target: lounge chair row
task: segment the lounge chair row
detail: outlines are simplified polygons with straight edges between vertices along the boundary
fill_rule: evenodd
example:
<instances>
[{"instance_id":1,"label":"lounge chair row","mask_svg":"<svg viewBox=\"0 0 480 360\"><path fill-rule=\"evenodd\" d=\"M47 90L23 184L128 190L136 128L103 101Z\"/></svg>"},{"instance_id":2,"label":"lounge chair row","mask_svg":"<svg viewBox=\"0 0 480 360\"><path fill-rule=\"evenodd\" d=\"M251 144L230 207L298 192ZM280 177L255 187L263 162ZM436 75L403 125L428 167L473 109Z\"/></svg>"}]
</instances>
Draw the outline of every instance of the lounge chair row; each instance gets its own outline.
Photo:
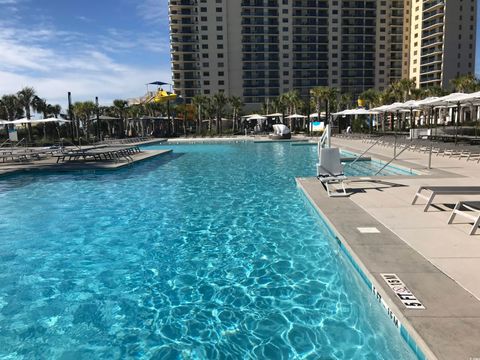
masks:
<instances>
[{"instance_id":1,"label":"lounge chair row","mask_svg":"<svg viewBox=\"0 0 480 360\"><path fill-rule=\"evenodd\" d=\"M412 202L413 206L419 198L425 199L426 203L424 209L425 213L432 204L437 195L480 195L480 186L421 186L417 191ZM448 224L452 224L457 215L461 216L473 222L473 225L470 231L470 235L474 235L476 232L480 224L480 201L457 201L457 202L448 220Z\"/></svg>"},{"instance_id":2,"label":"lounge chair row","mask_svg":"<svg viewBox=\"0 0 480 360\"><path fill-rule=\"evenodd\" d=\"M151 139L148 137L134 137L134 138L114 139L107 139L99 143L100 144L133 144L142 142Z\"/></svg>"},{"instance_id":3,"label":"lounge chair row","mask_svg":"<svg viewBox=\"0 0 480 360\"><path fill-rule=\"evenodd\" d=\"M432 153L438 156L461 159L465 159L467 161L475 161L480 164L480 146L476 145L470 145L460 144L456 146L450 143L441 143L433 141L417 139L415 140L410 140L402 138L386 137L378 138L380 137L368 137L361 140L368 143L377 142L377 146L392 147L396 146L400 150L406 148L410 151L428 153L431 147Z\"/></svg>"},{"instance_id":4,"label":"lounge chair row","mask_svg":"<svg viewBox=\"0 0 480 360\"><path fill-rule=\"evenodd\" d=\"M45 156L53 153L54 151L50 149L35 149L19 147L20 148L13 147L11 148L4 148L0 150L0 158L3 163L11 161L14 162L25 162L33 160L38 160Z\"/></svg>"},{"instance_id":5,"label":"lounge chair row","mask_svg":"<svg viewBox=\"0 0 480 360\"><path fill-rule=\"evenodd\" d=\"M76 161L81 160L85 161L89 160L94 161L111 161L118 162L124 159L128 161L133 161L132 156L133 154L141 152L140 148L137 146L104 146L102 147L92 148L84 150L79 150L66 152L52 155L57 158L57 163L61 162L70 161Z\"/></svg>"}]
</instances>

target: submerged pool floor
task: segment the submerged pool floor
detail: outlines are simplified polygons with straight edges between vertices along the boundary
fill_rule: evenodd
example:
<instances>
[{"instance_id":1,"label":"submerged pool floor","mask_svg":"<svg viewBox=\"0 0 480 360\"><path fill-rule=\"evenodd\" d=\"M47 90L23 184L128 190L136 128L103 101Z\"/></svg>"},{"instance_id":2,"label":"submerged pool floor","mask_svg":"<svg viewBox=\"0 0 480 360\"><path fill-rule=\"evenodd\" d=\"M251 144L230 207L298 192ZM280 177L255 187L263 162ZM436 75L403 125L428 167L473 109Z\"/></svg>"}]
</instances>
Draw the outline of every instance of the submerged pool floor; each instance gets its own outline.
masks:
<instances>
[{"instance_id":1,"label":"submerged pool floor","mask_svg":"<svg viewBox=\"0 0 480 360\"><path fill-rule=\"evenodd\" d=\"M168 359L414 359L413 355L376 301L332 244L329 231L297 189L294 177L314 175L315 149L311 147L292 147L288 144L265 144L181 145L171 147L175 152L113 173L29 174L0 180L0 358L117 359L123 358Z\"/></svg>"}]
</instances>

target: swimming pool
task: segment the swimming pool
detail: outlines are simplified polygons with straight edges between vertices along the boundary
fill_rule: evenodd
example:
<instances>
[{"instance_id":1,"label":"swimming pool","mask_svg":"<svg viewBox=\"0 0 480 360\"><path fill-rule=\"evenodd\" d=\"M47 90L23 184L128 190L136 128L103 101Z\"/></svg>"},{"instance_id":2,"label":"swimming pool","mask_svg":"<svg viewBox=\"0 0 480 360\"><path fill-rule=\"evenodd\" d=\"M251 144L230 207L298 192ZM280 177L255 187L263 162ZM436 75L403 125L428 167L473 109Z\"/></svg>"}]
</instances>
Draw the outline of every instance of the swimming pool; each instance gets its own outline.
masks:
<instances>
[{"instance_id":1,"label":"swimming pool","mask_svg":"<svg viewBox=\"0 0 480 360\"><path fill-rule=\"evenodd\" d=\"M249 144L171 146L175 152L115 172L58 174L28 174L0 180L0 329L0 358L129 358L193 359L238 358L269 359L295 358L330 359L415 359L414 355L341 253L333 246L330 231L300 194L293 177L314 175L315 168L306 165L316 154L307 147L292 147L287 144Z\"/></svg>"},{"instance_id":2,"label":"swimming pool","mask_svg":"<svg viewBox=\"0 0 480 360\"><path fill-rule=\"evenodd\" d=\"M349 176L416 176L417 172L412 169L390 164L384 168L386 162L377 159L373 159L369 161L358 161L354 163L344 163L345 173ZM345 150L341 150L342 156L348 157L355 158L360 155L355 153L349 152Z\"/></svg>"}]
</instances>

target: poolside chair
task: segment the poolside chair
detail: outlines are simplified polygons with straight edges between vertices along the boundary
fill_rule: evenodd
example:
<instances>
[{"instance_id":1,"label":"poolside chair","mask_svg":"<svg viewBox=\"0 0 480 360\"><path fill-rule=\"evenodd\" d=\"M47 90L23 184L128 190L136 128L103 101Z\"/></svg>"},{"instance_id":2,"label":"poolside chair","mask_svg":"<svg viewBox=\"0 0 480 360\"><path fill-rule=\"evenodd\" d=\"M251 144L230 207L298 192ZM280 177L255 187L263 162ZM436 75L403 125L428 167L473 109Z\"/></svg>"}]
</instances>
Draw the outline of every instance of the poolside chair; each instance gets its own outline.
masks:
<instances>
[{"instance_id":1,"label":"poolside chair","mask_svg":"<svg viewBox=\"0 0 480 360\"><path fill-rule=\"evenodd\" d=\"M317 178L321 181L325 188L329 197L336 196L347 196L346 190L344 184L344 180L346 180L346 176L344 175L343 166L341 162L340 152L338 148L321 148L319 156L319 162L317 165ZM330 189L330 184L340 184L342 188L342 193L332 193Z\"/></svg>"},{"instance_id":2,"label":"poolside chair","mask_svg":"<svg viewBox=\"0 0 480 360\"><path fill-rule=\"evenodd\" d=\"M473 236L476 232L480 224L480 201L459 201L454 208L448 221L448 224L452 224L454 219L457 214L473 221L473 225L469 234ZM466 212L463 208L464 208L470 211ZM468 213L473 212L474 214Z\"/></svg>"},{"instance_id":3,"label":"poolside chair","mask_svg":"<svg viewBox=\"0 0 480 360\"><path fill-rule=\"evenodd\" d=\"M432 203L436 195L480 195L480 186L421 186L417 191L411 204L414 205L419 197L428 200L423 210L426 212ZM431 195L427 196L422 194L422 191L429 191Z\"/></svg>"}]
</instances>

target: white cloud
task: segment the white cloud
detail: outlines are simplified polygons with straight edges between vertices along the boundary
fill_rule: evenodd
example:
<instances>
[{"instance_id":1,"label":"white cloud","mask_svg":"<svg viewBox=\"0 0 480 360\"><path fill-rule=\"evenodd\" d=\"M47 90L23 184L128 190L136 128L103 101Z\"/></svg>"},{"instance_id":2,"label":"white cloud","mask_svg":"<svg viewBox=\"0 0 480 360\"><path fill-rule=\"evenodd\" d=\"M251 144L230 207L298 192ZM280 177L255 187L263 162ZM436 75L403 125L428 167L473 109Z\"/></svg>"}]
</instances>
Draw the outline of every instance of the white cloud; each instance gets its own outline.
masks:
<instances>
[{"instance_id":1,"label":"white cloud","mask_svg":"<svg viewBox=\"0 0 480 360\"><path fill-rule=\"evenodd\" d=\"M81 41L82 34L57 31L49 28L35 29L39 31L26 32L21 28L0 28L0 95L16 92L25 86L33 86L41 97L46 98L48 102L59 103L65 108L68 91L71 91L74 101L92 99L97 95L102 103L109 103L116 98L124 98L137 97L143 95L145 90L145 83L155 80L169 81L171 77L170 69L152 66L151 68L125 64L109 55L109 48L98 46L93 42L86 44ZM72 43L72 45L57 49L48 45L60 40L64 44ZM120 49L114 41L110 41L111 51ZM109 43L108 36L103 39L105 44ZM112 31L110 39L114 39ZM120 32L117 39L122 38ZM32 32L37 35L31 37ZM70 39L65 43L63 39Z\"/></svg>"},{"instance_id":2,"label":"white cloud","mask_svg":"<svg viewBox=\"0 0 480 360\"><path fill-rule=\"evenodd\" d=\"M144 20L151 23L159 23L168 24L168 0L141 0L137 5L137 11L139 16Z\"/></svg>"}]
</instances>

